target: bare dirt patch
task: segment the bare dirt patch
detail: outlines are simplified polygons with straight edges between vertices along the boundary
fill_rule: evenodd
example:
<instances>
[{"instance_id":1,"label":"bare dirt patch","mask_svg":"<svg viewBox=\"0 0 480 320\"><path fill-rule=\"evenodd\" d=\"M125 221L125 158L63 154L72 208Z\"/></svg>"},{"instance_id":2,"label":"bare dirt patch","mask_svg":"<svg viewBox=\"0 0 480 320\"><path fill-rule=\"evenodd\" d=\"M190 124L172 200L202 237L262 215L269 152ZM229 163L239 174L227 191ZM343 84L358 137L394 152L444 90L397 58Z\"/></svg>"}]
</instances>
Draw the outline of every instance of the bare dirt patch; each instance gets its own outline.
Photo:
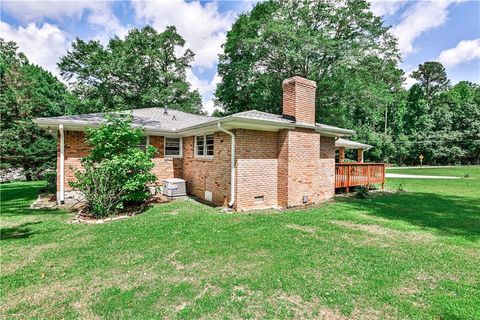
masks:
<instances>
[{"instance_id":1,"label":"bare dirt patch","mask_svg":"<svg viewBox=\"0 0 480 320\"><path fill-rule=\"evenodd\" d=\"M49 243L47 244L37 245L33 246L25 247L19 250L17 249L9 253L5 252L2 253L3 258L1 264L2 275L10 274L26 266L31 263L33 263L46 252L55 249L59 247L59 244L55 243ZM16 256L11 262L5 263L5 255L10 254Z\"/></svg>"},{"instance_id":2,"label":"bare dirt patch","mask_svg":"<svg viewBox=\"0 0 480 320\"><path fill-rule=\"evenodd\" d=\"M168 215L176 215L180 212L179 211L178 209L175 209L171 211L166 213Z\"/></svg>"},{"instance_id":3,"label":"bare dirt patch","mask_svg":"<svg viewBox=\"0 0 480 320\"><path fill-rule=\"evenodd\" d=\"M322 303L320 299L316 298L308 301L303 299L301 296L294 294L289 294L284 292L280 292L270 298L269 301L273 306L279 306L281 305L292 313L294 319L311 319L334 320L342 320L353 319L372 320L382 318L389 318L388 316L379 311L371 309L367 309L356 307L355 308L350 315L343 315L338 309L326 307Z\"/></svg>"},{"instance_id":4,"label":"bare dirt patch","mask_svg":"<svg viewBox=\"0 0 480 320\"><path fill-rule=\"evenodd\" d=\"M186 266L176 260L175 258L176 256L179 252L178 249L167 256L167 259L172 266L177 270L184 270Z\"/></svg>"},{"instance_id":5,"label":"bare dirt patch","mask_svg":"<svg viewBox=\"0 0 480 320\"><path fill-rule=\"evenodd\" d=\"M331 223L351 229L364 231L369 233L372 234L384 236L393 235L397 232L391 229L388 229L379 225L371 224L373 225L367 224L358 224L346 221L331 221Z\"/></svg>"},{"instance_id":6,"label":"bare dirt patch","mask_svg":"<svg viewBox=\"0 0 480 320\"><path fill-rule=\"evenodd\" d=\"M232 293L231 300L234 301L242 301L251 299L256 293L245 286L234 286Z\"/></svg>"},{"instance_id":7,"label":"bare dirt patch","mask_svg":"<svg viewBox=\"0 0 480 320\"><path fill-rule=\"evenodd\" d=\"M175 306L174 307L174 312L177 313L181 312L184 309L192 305L198 300L202 299L204 296L208 295L215 296L221 293L221 289L215 286L208 284L202 289L201 289L199 293L195 296L193 300L189 301L183 301L179 304Z\"/></svg>"},{"instance_id":8,"label":"bare dirt patch","mask_svg":"<svg viewBox=\"0 0 480 320\"><path fill-rule=\"evenodd\" d=\"M284 226L289 229L292 229L300 231L307 233L311 233L311 234L315 233L317 229L314 227L307 226L303 226L295 224L288 224Z\"/></svg>"},{"instance_id":9,"label":"bare dirt patch","mask_svg":"<svg viewBox=\"0 0 480 320\"><path fill-rule=\"evenodd\" d=\"M367 233L385 238L396 239L404 239L408 241L433 241L437 238L434 235L426 232L408 231L403 231L391 229L380 225L374 224L362 224L346 221L335 220L330 222L336 225L342 226L350 229L363 231Z\"/></svg>"}]
</instances>

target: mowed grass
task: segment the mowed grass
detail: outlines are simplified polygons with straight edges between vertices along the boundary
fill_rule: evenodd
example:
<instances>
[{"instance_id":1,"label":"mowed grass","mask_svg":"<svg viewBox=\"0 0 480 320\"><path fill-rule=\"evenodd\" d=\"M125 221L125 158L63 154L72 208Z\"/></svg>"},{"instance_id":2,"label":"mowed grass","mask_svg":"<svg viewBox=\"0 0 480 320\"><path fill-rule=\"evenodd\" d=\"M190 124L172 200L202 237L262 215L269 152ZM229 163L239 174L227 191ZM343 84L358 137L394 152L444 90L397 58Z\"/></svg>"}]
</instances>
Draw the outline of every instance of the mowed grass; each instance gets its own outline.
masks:
<instances>
[{"instance_id":1,"label":"mowed grass","mask_svg":"<svg viewBox=\"0 0 480 320\"><path fill-rule=\"evenodd\" d=\"M393 189L400 183L404 183L406 192L376 196L366 200L343 198L315 208L299 210L228 213L190 201L177 201L154 207L136 217L99 225L70 224L73 214L60 211L32 210L28 208L42 182L1 184L1 318L119 318L138 319L161 318L271 318L378 319L391 318L414 319L479 319L480 312L480 167L467 167L471 178L455 180L410 180L390 179L386 187Z\"/></svg>"}]
</instances>

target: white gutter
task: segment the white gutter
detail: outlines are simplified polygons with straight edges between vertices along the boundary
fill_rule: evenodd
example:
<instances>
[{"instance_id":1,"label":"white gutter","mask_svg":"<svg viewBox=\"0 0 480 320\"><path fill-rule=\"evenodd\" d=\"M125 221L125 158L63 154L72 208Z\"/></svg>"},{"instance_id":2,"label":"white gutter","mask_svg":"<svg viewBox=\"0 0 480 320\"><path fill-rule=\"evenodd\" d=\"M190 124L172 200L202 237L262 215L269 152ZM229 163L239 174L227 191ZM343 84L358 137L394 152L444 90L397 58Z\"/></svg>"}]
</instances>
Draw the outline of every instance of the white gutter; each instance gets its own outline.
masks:
<instances>
[{"instance_id":1,"label":"white gutter","mask_svg":"<svg viewBox=\"0 0 480 320\"><path fill-rule=\"evenodd\" d=\"M65 193L64 186L64 139L64 135L63 124L60 124L58 128L59 129L60 139L60 192L59 196L60 204L64 204L65 203L64 198Z\"/></svg>"},{"instance_id":2,"label":"white gutter","mask_svg":"<svg viewBox=\"0 0 480 320\"><path fill-rule=\"evenodd\" d=\"M234 133L231 132L223 128L220 122L218 122L217 125L218 129L227 134L231 137L231 178L230 185L231 183L230 197L230 201L228 204L229 207L232 208L235 201L235 137Z\"/></svg>"}]
</instances>

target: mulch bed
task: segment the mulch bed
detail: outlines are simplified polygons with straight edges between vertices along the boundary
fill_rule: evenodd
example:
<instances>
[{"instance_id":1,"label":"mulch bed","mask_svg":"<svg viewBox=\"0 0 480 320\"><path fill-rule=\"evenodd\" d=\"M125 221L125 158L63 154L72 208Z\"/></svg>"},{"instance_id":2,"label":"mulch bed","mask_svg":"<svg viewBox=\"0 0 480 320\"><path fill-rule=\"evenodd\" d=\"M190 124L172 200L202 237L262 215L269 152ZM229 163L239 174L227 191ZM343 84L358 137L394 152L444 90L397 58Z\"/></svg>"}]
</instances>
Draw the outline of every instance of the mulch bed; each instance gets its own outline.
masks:
<instances>
[{"instance_id":1,"label":"mulch bed","mask_svg":"<svg viewBox=\"0 0 480 320\"><path fill-rule=\"evenodd\" d=\"M142 213L153 204L165 203L172 201L162 195L155 195L150 198L147 202L139 204L132 204L128 205L118 213L116 215L100 218L96 217L89 213L85 205L79 208L78 212L75 218L72 222L73 223L102 224L102 223L114 221L129 218L137 215Z\"/></svg>"}]
</instances>

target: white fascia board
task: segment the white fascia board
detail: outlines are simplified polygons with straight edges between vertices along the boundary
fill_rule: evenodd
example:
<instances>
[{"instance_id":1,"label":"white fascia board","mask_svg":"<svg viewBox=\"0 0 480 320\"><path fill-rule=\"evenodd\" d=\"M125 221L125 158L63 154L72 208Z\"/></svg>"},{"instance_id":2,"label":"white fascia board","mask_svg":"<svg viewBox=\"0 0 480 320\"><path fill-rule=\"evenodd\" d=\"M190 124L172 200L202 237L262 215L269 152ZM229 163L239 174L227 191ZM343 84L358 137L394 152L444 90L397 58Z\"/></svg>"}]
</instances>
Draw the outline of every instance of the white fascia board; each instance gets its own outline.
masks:
<instances>
[{"instance_id":1,"label":"white fascia board","mask_svg":"<svg viewBox=\"0 0 480 320\"><path fill-rule=\"evenodd\" d=\"M40 119L42 118L33 120L40 128L49 129L58 129L59 125L64 125L64 130L77 131L85 131L86 128L98 128L100 125L100 123L93 123L84 121L74 120L50 119ZM134 125L133 128L143 128L146 134L151 135L162 135L178 136L177 132L173 130L158 129L151 127L145 127Z\"/></svg>"},{"instance_id":2,"label":"white fascia board","mask_svg":"<svg viewBox=\"0 0 480 320\"><path fill-rule=\"evenodd\" d=\"M158 129L151 127L144 127L146 134L151 135L185 136L210 133L218 131L217 123L221 123L228 129L244 129L271 131L277 131L280 129L289 129L302 128L313 129L324 136L341 137L352 135L356 131L338 128L339 129L320 128L309 124L287 123L278 121L254 118L238 117L232 115L210 121L196 125L177 130ZM83 131L87 128L98 128L100 124L77 120L38 118L33 121L42 128L58 128L58 125L63 124L66 130Z\"/></svg>"},{"instance_id":3,"label":"white fascia board","mask_svg":"<svg viewBox=\"0 0 480 320\"><path fill-rule=\"evenodd\" d=\"M241 129L243 128L255 130L276 131L280 129L295 129L295 124L284 123L277 121L273 121L261 119L248 118L244 117L227 116L227 117L222 118L211 121L197 125L178 130L178 133L184 136L192 135L201 133L206 132L213 132L218 131L217 124L220 123L229 129Z\"/></svg>"},{"instance_id":4,"label":"white fascia board","mask_svg":"<svg viewBox=\"0 0 480 320\"><path fill-rule=\"evenodd\" d=\"M335 137L344 137L349 136L356 133L354 132L356 131L345 129L340 129L342 128L337 129L333 129L321 128L316 127L315 130L321 134L321 135Z\"/></svg>"}]
</instances>

